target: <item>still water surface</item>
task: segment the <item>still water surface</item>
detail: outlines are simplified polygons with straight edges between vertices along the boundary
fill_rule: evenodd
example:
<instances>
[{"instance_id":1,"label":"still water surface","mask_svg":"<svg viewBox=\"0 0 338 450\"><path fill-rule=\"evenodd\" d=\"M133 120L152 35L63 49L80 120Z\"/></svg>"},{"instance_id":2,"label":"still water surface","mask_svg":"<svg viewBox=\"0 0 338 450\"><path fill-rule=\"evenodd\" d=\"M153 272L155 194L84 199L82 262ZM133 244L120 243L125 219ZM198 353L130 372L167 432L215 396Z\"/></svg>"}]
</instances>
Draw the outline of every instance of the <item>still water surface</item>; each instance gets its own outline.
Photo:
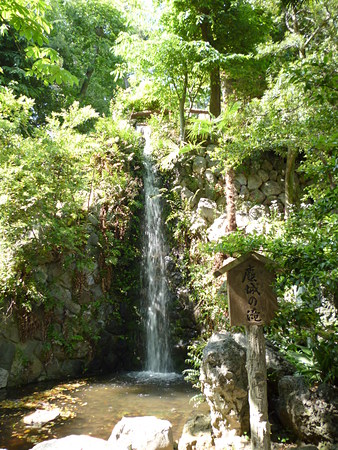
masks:
<instances>
[{"instance_id":1,"label":"still water surface","mask_svg":"<svg viewBox=\"0 0 338 450\"><path fill-rule=\"evenodd\" d=\"M47 439L63 437L72 434L86 434L101 438L108 439L115 424L124 416L134 416L153 415L160 418L169 420L173 426L174 440L178 440L181 434L184 423L197 411L190 399L197 393L176 374L156 374L147 372L123 374L115 377L98 378L76 381L64 384L30 386L20 391L7 391L7 398L0 401L0 446L9 450L28 450L36 443ZM60 408L62 412L61 416L53 422L39 428L28 427L22 421L23 417L33 412L37 409L45 409L51 406Z\"/></svg>"}]
</instances>

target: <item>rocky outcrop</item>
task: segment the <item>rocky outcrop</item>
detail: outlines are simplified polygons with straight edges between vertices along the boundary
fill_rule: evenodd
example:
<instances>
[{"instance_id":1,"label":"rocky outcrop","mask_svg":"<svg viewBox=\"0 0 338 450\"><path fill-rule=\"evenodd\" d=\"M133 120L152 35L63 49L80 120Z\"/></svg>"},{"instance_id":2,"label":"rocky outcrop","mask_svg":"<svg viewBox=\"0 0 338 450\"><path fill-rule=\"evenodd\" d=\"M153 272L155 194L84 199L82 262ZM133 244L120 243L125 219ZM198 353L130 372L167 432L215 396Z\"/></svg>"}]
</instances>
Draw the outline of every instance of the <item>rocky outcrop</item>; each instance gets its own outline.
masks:
<instances>
[{"instance_id":1,"label":"rocky outcrop","mask_svg":"<svg viewBox=\"0 0 338 450\"><path fill-rule=\"evenodd\" d=\"M235 435L240 436L249 431L249 408L247 391L248 385L247 373L245 368L246 360L246 355L242 346L235 341L231 333L218 333L213 335L204 349L200 378L202 390L210 407L211 421L214 437L219 438L231 431Z\"/></svg>"},{"instance_id":2,"label":"rocky outcrop","mask_svg":"<svg viewBox=\"0 0 338 450\"><path fill-rule=\"evenodd\" d=\"M299 376L286 376L280 379L279 384L278 414L283 425L291 430L301 439L308 442L318 443L322 441L338 444L338 431L337 427L338 419L338 392L336 387L325 385L319 386L317 390L312 391L307 387L303 378Z\"/></svg>"},{"instance_id":3,"label":"rocky outcrop","mask_svg":"<svg viewBox=\"0 0 338 450\"><path fill-rule=\"evenodd\" d=\"M66 257L53 258L33 268L33 278L39 285L42 291L47 293L49 307L45 308L41 305L33 305L32 310L28 312L23 309L14 309L6 314L0 314L0 388L4 388L49 379L60 379L82 375L85 370L95 372L105 370L115 370L121 367L121 355L126 354L125 339L121 337L125 331L123 327L123 312L118 300L114 301L113 296L110 292L110 302L106 302L107 290L105 283L105 273L102 269L102 259L97 245L99 238L92 225L88 225L89 237L87 245L88 257L92 258L93 263L79 271L74 263L66 265ZM126 310L125 315L130 321L130 312Z\"/></svg>"},{"instance_id":4,"label":"rocky outcrop","mask_svg":"<svg viewBox=\"0 0 338 450\"><path fill-rule=\"evenodd\" d=\"M187 422L184 426L181 436L178 443L178 450L208 450L214 448L214 442L212 433L212 429L210 421L210 417L202 414L198 414Z\"/></svg>"},{"instance_id":5,"label":"rocky outcrop","mask_svg":"<svg viewBox=\"0 0 338 450\"><path fill-rule=\"evenodd\" d=\"M193 209L199 208L198 206L200 199L212 201L216 203L218 214L214 214L213 219L225 210L225 180L219 169L219 165L211 159L214 148L213 144L207 147L199 150L199 154L195 156L188 156L176 163L176 168L177 174L175 190L180 193L181 197L188 202ZM283 161L268 153L266 153L264 158L260 161L249 162L236 172L235 178L235 182L237 197L237 204L238 210L248 210L256 205L270 206L274 201L279 210L283 210L285 205L284 184L284 178L285 170ZM205 229L210 223L210 215L206 220Z\"/></svg>"},{"instance_id":6,"label":"rocky outcrop","mask_svg":"<svg viewBox=\"0 0 338 450\"><path fill-rule=\"evenodd\" d=\"M205 231L209 240L216 241L226 233L226 200L225 196L226 184L224 175L220 173L219 165L211 159L214 148L213 144L205 148L201 148L195 156L188 155L176 162L176 171L175 190L190 207L192 211L192 223L190 231L197 234ZM272 213L283 212L285 206L284 181L285 170L283 161L266 152L261 161L249 161L240 168L235 175L236 200L237 212L237 224L239 229L243 229L249 232L256 230L264 231L262 223L272 207ZM260 209L258 217L257 210L257 205ZM300 183L297 177L296 182Z\"/></svg>"},{"instance_id":7,"label":"rocky outcrop","mask_svg":"<svg viewBox=\"0 0 338 450\"><path fill-rule=\"evenodd\" d=\"M204 349L200 378L202 389L210 408L211 422L214 438L215 448L225 448L226 442L233 442L236 449L245 448L246 444L242 439L236 442L237 436L249 431L249 408L247 400L246 341L245 335L222 332L212 336ZM338 433L336 425L338 420L338 395L337 388L323 384L315 390L310 390L302 377L293 375L294 369L278 352L268 341L266 347L266 355L269 397L280 421L285 428L290 430L303 441L321 445L323 449L331 449L338 444Z\"/></svg>"},{"instance_id":8,"label":"rocky outcrop","mask_svg":"<svg viewBox=\"0 0 338 450\"><path fill-rule=\"evenodd\" d=\"M108 441L111 449L118 450L134 449L141 450L173 450L173 444L172 427L170 421L162 420L152 416L145 416L143 417L124 417L121 421L116 424Z\"/></svg>"}]
</instances>

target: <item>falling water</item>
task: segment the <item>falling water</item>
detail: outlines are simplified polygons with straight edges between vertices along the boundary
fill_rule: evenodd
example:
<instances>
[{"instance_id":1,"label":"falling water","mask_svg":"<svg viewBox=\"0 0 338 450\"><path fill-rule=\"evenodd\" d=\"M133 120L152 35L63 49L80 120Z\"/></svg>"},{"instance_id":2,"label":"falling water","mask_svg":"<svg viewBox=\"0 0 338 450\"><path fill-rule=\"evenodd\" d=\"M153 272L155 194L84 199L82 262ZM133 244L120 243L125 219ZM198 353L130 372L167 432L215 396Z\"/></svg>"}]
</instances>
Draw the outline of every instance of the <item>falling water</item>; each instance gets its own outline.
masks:
<instances>
[{"instance_id":1,"label":"falling water","mask_svg":"<svg viewBox=\"0 0 338 450\"><path fill-rule=\"evenodd\" d=\"M144 158L145 172L144 179L145 201L145 241L144 272L146 299L146 370L158 373L166 373L170 372L172 367L171 360L169 342L169 328L168 309L169 293L165 273L165 241L163 233L161 201L159 189L151 155L152 151L150 137L151 131L149 127L145 126L141 128L146 141L144 151Z\"/></svg>"}]
</instances>

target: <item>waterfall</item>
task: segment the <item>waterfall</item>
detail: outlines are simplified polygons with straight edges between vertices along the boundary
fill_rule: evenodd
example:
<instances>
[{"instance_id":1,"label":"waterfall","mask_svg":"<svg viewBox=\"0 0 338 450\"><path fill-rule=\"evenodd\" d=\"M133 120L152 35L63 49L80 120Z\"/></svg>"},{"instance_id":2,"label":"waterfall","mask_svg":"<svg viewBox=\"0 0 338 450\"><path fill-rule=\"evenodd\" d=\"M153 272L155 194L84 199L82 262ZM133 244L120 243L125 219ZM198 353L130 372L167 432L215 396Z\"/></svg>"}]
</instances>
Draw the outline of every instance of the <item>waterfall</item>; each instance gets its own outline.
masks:
<instances>
[{"instance_id":1,"label":"waterfall","mask_svg":"<svg viewBox=\"0 0 338 450\"><path fill-rule=\"evenodd\" d=\"M168 310L169 294L165 272L165 262L166 248L163 229L161 201L158 183L151 155L152 151L150 137L151 131L149 126L142 126L141 130L145 137L144 160L145 171L144 178L145 204L144 245L144 277L146 297L146 315L145 319L146 325L146 359L145 370L157 373L167 373L171 371L172 367L169 342L169 325Z\"/></svg>"}]
</instances>

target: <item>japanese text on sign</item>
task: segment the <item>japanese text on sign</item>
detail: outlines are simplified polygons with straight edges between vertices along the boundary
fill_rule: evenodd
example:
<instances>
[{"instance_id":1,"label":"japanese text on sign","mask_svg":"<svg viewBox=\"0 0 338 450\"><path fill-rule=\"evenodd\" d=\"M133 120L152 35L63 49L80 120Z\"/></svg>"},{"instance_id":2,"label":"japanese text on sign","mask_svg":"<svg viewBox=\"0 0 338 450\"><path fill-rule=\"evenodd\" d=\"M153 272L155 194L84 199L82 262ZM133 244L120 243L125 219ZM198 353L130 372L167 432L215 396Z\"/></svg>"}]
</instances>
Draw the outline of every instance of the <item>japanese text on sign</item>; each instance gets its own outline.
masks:
<instances>
[{"instance_id":1,"label":"japanese text on sign","mask_svg":"<svg viewBox=\"0 0 338 450\"><path fill-rule=\"evenodd\" d=\"M245 285L244 290L247 296L248 305L247 312L247 318L248 322L253 323L260 323L262 320L261 316L261 312L256 308L259 298L261 294L258 288L258 284L255 272L255 268L250 263L246 268L243 275L242 280L242 284Z\"/></svg>"}]
</instances>

